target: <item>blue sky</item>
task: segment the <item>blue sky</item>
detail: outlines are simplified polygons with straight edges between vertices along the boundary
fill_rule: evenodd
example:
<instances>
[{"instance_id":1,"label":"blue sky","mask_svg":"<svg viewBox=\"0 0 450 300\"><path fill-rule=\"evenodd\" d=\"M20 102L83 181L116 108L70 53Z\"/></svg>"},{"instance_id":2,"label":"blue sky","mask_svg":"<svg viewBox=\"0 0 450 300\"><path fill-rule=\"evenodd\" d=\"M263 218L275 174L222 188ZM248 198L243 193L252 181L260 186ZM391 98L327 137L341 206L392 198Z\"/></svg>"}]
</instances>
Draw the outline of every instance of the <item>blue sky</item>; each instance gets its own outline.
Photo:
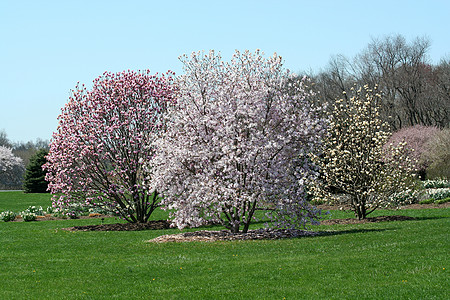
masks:
<instances>
[{"instance_id":1,"label":"blue sky","mask_svg":"<svg viewBox=\"0 0 450 300\"><path fill-rule=\"evenodd\" d=\"M199 50L219 50L225 58L229 58L235 49L263 50L268 55L276 52L284 58L286 67L295 72L324 68L332 55L342 54L351 57L363 50L372 39L394 34L401 34L409 41L416 37L426 36L431 40L430 63L438 63L441 58L450 56L450 1L444 0L390 1L302 1L263 1L230 0L224 1L134 1L95 1L35 1L1 0L0 8L0 130L4 129L11 141L26 141L38 139L50 139L57 126L57 117L77 82L89 84L105 71L117 72L129 69L137 70L149 69L153 72L164 72L170 69L181 75L182 66L178 59L181 54Z\"/></svg>"}]
</instances>

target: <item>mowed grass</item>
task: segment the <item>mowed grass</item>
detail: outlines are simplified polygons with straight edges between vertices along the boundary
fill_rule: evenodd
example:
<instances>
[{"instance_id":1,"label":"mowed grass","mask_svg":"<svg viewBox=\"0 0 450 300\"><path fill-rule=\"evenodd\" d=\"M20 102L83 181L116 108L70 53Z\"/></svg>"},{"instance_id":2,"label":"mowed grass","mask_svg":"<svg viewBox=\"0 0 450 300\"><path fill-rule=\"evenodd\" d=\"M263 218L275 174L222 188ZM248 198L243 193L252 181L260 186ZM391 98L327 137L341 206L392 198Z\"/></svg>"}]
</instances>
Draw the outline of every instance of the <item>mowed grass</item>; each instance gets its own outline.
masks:
<instances>
[{"instance_id":1,"label":"mowed grass","mask_svg":"<svg viewBox=\"0 0 450 300\"><path fill-rule=\"evenodd\" d=\"M0 212L8 210L16 212L22 211L33 205L38 207L42 206L44 210L49 206L53 203L51 202L52 195L48 193L25 193L21 191L0 191Z\"/></svg>"},{"instance_id":2,"label":"mowed grass","mask_svg":"<svg viewBox=\"0 0 450 300\"><path fill-rule=\"evenodd\" d=\"M320 225L313 229L332 231L327 236L270 241L196 242L154 244L145 241L164 234L178 233L178 229L132 232L69 232L60 229L77 225L100 224L100 219L0 223L0 299L285 299L448 299L450 295L448 269L450 268L448 254L450 248L449 233L450 209L424 209L420 210L380 211L376 215L401 214L419 218L413 221L328 226ZM341 212L332 212L337 217L347 217L352 216ZM112 218L108 218L104 222L118 222Z\"/></svg>"}]
</instances>

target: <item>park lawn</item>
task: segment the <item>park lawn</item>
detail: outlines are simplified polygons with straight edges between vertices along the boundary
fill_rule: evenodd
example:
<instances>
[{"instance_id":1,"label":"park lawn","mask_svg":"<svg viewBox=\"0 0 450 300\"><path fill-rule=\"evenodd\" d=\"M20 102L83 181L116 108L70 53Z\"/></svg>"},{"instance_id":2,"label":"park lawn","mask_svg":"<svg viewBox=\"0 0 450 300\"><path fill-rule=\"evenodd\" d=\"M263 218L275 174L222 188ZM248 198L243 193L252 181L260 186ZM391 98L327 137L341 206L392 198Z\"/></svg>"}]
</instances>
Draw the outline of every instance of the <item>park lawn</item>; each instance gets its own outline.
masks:
<instances>
[{"instance_id":1,"label":"park lawn","mask_svg":"<svg viewBox=\"0 0 450 300\"><path fill-rule=\"evenodd\" d=\"M25 210L30 206L42 206L44 210L48 207L52 205L52 200L51 202L52 195L48 193L25 193L22 191L0 191L0 212L8 210L18 212Z\"/></svg>"},{"instance_id":2,"label":"park lawn","mask_svg":"<svg viewBox=\"0 0 450 300\"><path fill-rule=\"evenodd\" d=\"M329 235L305 238L268 241L247 241L168 243L161 244L147 243L149 239L165 234L180 232L176 229L132 232L68 232L60 229L69 226L99 224L101 219L66 220L0 223L0 299L198 299L422 299L448 299L450 285L448 273L449 265L448 252L450 248L449 233L450 209L421 209L420 210L378 211L376 215L401 214L418 218L411 221L325 226L315 226L314 230L334 231ZM331 212L336 217L352 217L344 212ZM118 222L113 218L108 218L103 222Z\"/></svg>"}]
</instances>

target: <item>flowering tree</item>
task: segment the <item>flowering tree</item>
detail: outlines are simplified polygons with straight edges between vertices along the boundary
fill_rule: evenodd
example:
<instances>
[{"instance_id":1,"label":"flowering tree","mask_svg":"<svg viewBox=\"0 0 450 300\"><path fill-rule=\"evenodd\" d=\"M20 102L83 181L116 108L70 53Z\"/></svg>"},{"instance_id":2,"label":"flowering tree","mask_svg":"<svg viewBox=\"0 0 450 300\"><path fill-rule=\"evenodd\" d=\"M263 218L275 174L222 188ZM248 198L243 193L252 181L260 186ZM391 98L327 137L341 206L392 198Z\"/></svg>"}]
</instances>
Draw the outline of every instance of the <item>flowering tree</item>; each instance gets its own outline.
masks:
<instances>
[{"instance_id":1,"label":"flowering tree","mask_svg":"<svg viewBox=\"0 0 450 300\"><path fill-rule=\"evenodd\" d=\"M149 165L154 171L149 179L151 187L160 189L164 195L164 204L174 211L172 215L174 224L180 228L201 225L208 221L219 222L233 232L247 231L255 211L259 205L269 204L279 212L288 213L279 226L303 226L307 220L315 220L318 212L304 200L303 182L311 177L311 164L305 155L315 147L322 131L322 121L315 117L317 110L305 100L306 93L302 83L298 84L295 95L290 96L285 85L290 77L289 71L283 71L281 57L275 55L267 59L263 58L259 51L253 54L248 51L241 53L236 51L230 62L223 62L220 55L211 50L208 54L194 53L190 57L184 56L180 58L184 65L185 74L179 77L180 98L167 116L168 120L167 130L154 144L157 151Z\"/></svg>"},{"instance_id":2,"label":"flowering tree","mask_svg":"<svg viewBox=\"0 0 450 300\"><path fill-rule=\"evenodd\" d=\"M450 180L450 128L445 128L439 132L430 139L425 146L424 159L430 163L427 170L427 177L434 178L445 178Z\"/></svg>"},{"instance_id":3,"label":"flowering tree","mask_svg":"<svg viewBox=\"0 0 450 300\"><path fill-rule=\"evenodd\" d=\"M391 135L387 130L387 124L381 120L378 109L381 95L377 93L377 89L366 86L357 90L352 89L353 93L345 103L343 99L337 100L329 117L328 133L321 147L321 155L312 155L313 161L317 163L321 173L321 179L317 185L312 186L316 197L334 202L338 201L348 203L359 219L363 219L377 208L381 206L391 205L402 199L395 196L412 188L413 180L411 161L404 151L406 143L400 142L396 146L391 145L383 151L383 147ZM385 151L389 151L390 155L386 155Z\"/></svg>"},{"instance_id":4,"label":"flowering tree","mask_svg":"<svg viewBox=\"0 0 450 300\"><path fill-rule=\"evenodd\" d=\"M21 158L15 156L10 148L4 146L0 146L0 181L6 185L16 185L20 184L22 174L24 169L23 162Z\"/></svg>"},{"instance_id":5,"label":"flowering tree","mask_svg":"<svg viewBox=\"0 0 450 300\"><path fill-rule=\"evenodd\" d=\"M171 71L162 76L151 75L148 70L144 72L129 71L115 74L106 72L94 81L92 90L88 91L85 87L78 84L59 118L59 126L53 137L47 158L48 162L43 166L48 172L45 179L49 182L49 188L54 195L54 206L64 208L73 203L83 203L89 205L105 205L130 222L146 222L153 211L159 204L158 192L150 191L141 184L146 174L141 165L152 158L153 151L147 147L154 135L162 126L161 117L170 102L174 101L175 90Z\"/></svg>"},{"instance_id":6,"label":"flowering tree","mask_svg":"<svg viewBox=\"0 0 450 300\"><path fill-rule=\"evenodd\" d=\"M423 181L426 176L426 171L428 166L433 162L426 158L427 145L429 141L433 139L433 137L441 131L439 128L430 126L414 125L416 126L408 127L404 128L392 134L385 146L385 148L389 148L391 144L395 146L402 142L406 142L406 153L411 161L415 162L414 166L419 175L419 176Z\"/></svg>"}]
</instances>

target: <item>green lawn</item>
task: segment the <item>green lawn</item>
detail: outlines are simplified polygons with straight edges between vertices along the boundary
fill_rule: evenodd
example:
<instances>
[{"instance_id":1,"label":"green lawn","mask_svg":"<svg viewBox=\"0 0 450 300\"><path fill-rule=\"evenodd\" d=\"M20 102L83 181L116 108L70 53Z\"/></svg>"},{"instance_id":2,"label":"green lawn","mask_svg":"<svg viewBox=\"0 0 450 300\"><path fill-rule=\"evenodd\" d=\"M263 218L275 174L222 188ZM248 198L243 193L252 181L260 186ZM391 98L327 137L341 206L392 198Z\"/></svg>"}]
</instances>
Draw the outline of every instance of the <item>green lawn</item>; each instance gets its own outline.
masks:
<instances>
[{"instance_id":1,"label":"green lawn","mask_svg":"<svg viewBox=\"0 0 450 300\"><path fill-rule=\"evenodd\" d=\"M10 210L15 212L19 212L24 210L31 206L42 206L45 211L47 206L51 206L52 203L51 198L52 196L48 193L27 193L15 191L0 191L0 211Z\"/></svg>"},{"instance_id":2,"label":"green lawn","mask_svg":"<svg viewBox=\"0 0 450 300\"><path fill-rule=\"evenodd\" d=\"M68 232L60 229L70 226L101 223L99 219L0 223L0 299L285 299L448 299L450 295L448 271L450 267L448 255L450 244L449 235L450 209L425 209L421 210L378 211L376 215L399 214L417 217L415 221L389 222L351 225L317 226L315 230L333 230L333 235L305 238L271 241L202 242L153 244L145 241L163 234L180 232L176 229L156 231L124 232ZM352 215L334 211L332 217L347 217ZM104 222L117 222L112 217ZM4 204L0 200L1 210Z\"/></svg>"}]
</instances>

